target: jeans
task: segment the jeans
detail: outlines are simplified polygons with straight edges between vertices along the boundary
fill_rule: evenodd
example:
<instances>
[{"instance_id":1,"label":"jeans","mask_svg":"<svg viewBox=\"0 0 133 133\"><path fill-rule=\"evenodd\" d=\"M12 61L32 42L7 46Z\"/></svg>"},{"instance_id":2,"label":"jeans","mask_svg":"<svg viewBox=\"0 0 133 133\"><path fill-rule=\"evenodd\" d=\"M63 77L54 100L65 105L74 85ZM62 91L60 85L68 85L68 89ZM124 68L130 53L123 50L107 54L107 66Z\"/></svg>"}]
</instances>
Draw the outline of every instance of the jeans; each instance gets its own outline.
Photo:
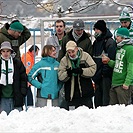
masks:
<instances>
[{"instance_id":1,"label":"jeans","mask_svg":"<svg viewBox=\"0 0 133 133\"><path fill-rule=\"evenodd\" d=\"M13 98L1 98L0 105L0 114L3 110L4 111L7 113L7 116L12 110L17 109L18 111L22 111L24 109L21 107L14 107L14 105Z\"/></svg>"},{"instance_id":2,"label":"jeans","mask_svg":"<svg viewBox=\"0 0 133 133\"><path fill-rule=\"evenodd\" d=\"M0 107L0 112L5 111L8 115L14 108L13 98L1 98Z\"/></svg>"}]
</instances>

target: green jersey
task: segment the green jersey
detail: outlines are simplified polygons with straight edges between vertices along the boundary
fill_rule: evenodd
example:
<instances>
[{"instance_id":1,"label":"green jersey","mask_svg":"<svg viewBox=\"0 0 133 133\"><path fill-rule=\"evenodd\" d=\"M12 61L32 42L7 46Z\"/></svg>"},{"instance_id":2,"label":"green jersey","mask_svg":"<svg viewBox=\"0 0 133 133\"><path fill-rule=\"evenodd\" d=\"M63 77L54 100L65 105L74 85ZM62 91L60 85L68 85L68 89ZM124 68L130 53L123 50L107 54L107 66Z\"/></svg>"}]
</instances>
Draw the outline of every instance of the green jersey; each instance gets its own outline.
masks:
<instances>
[{"instance_id":1,"label":"green jersey","mask_svg":"<svg viewBox=\"0 0 133 133\"><path fill-rule=\"evenodd\" d=\"M128 45L125 45L119 49L117 51L116 58L115 62L111 61L107 64L109 64L109 66L114 67L113 72L112 81L112 85L115 86L123 85L124 84L128 86L131 85L133 85L133 45L132 45L126 44Z\"/></svg>"}]
</instances>

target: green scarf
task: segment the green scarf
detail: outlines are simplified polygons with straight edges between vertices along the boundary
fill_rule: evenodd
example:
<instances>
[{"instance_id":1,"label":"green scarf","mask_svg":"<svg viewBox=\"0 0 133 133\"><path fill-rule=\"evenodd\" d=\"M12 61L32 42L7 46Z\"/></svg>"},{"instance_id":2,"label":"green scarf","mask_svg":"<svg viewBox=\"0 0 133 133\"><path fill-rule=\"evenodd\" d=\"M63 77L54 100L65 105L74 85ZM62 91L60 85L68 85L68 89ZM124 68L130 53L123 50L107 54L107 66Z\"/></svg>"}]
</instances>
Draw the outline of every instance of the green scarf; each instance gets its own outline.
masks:
<instances>
[{"instance_id":1,"label":"green scarf","mask_svg":"<svg viewBox=\"0 0 133 133\"><path fill-rule=\"evenodd\" d=\"M80 61L80 52L78 50L77 54L77 58L73 60L71 58L70 60L72 65L72 69L77 68L79 67ZM77 76L78 75L73 73L73 76ZM75 63L76 60L76 65Z\"/></svg>"}]
</instances>

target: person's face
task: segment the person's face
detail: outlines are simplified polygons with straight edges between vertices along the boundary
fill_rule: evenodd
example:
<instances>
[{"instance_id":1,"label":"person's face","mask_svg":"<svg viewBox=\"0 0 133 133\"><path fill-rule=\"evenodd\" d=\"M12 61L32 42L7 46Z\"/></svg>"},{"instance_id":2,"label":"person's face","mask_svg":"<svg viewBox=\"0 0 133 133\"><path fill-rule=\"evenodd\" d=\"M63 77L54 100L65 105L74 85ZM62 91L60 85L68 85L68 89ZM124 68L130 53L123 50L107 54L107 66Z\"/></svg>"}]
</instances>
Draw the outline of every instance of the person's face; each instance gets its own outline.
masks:
<instances>
[{"instance_id":1,"label":"person's face","mask_svg":"<svg viewBox=\"0 0 133 133\"><path fill-rule=\"evenodd\" d=\"M77 34L75 35L81 36L82 35L84 30L82 29L80 30L75 30L73 31Z\"/></svg>"},{"instance_id":2,"label":"person's face","mask_svg":"<svg viewBox=\"0 0 133 133\"><path fill-rule=\"evenodd\" d=\"M70 50L67 50L68 55L72 58L75 58L77 54L78 50L77 46L74 50L68 49Z\"/></svg>"},{"instance_id":3,"label":"person's face","mask_svg":"<svg viewBox=\"0 0 133 133\"><path fill-rule=\"evenodd\" d=\"M56 50L53 46L52 49L49 55L50 56L54 58L56 58Z\"/></svg>"},{"instance_id":4,"label":"person's face","mask_svg":"<svg viewBox=\"0 0 133 133\"><path fill-rule=\"evenodd\" d=\"M37 56L39 51L38 48L36 52L35 51L35 56Z\"/></svg>"},{"instance_id":5,"label":"person's face","mask_svg":"<svg viewBox=\"0 0 133 133\"><path fill-rule=\"evenodd\" d=\"M9 59L11 54L11 50L9 49L2 49L1 51L1 55L2 55L4 59Z\"/></svg>"},{"instance_id":6,"label":"person's face","mask_svg":"<svg viewBox=\"0 0 133 133\"><path fill-rule=\"evenodd\" d=\"M120 36L116 36L116 42L119 43L124 39Z\"/></svg>"},{"instance_id":7,"label":"person's face","mask_svg":"<svg viewBox=\"0 0 133 133\"><path fill-rule=\"evenodd\" d=\"M21 32L15 31L14 30L12 36L17 39L20 35L21 37Z\"/></svg>"},{"instance_id":8,"label":"person's face","mask_svg":"<svg viewBox=\"0 0 133 133\"><path fill-rule=\"evenodd\" d=\"M35 57L36 56L37 56L39 51L38 48L36 52L35 53L33 49L32 53Z\"/></svg>"},{"instance_id":9,"label":"person's face","mask_svg":"<svg viewBox=\"0 0 133 133\"><path fill-rule=\"evenodd\" d=\"M102 32L98 29L94 28L96 29L94 29L95 33L101 34Z\"/></svg>"},{"instance_id":10,"label":"person's face","mask_svg":"<svg viewBox=\"0 0 133 133\"><path fill-rule=\"evenodd\" d=\"M129 21L120 21L122 27L128 28L131 22Z\"/></svg>"},{"instance_id":11,"label":"person's face","mask_svg":"<svg viewBox=\"0 0 133 133\"><path fill-rule=\"evenodd\" d=\"M57 35L62 35L64 33L65 29L63 22L58 22L60 23L56 22L56 31Z\"/></svg>"}]
</instances>

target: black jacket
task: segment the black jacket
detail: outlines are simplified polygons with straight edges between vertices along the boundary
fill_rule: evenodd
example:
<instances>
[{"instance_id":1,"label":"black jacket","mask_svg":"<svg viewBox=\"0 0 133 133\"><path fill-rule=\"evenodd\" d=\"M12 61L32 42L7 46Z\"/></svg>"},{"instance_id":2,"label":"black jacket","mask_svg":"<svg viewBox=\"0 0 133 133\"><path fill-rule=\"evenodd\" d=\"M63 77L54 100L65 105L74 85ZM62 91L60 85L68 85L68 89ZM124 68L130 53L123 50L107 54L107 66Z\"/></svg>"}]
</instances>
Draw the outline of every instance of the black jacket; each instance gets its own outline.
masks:
<instances>
[{"instance_id":1,"label":"black jacket","mask_svg":"<svg viewBox=\"0 0 133 133\"><path fill-rule=\"evenodd\" d=\"M101 52L107 53L109 58L113 60L115 59L116 51L117 47L116 43L112 38L112 34L108 28L107 31L107 32L96 38L96 39L93 44L93 58L95 62L97 65L97 70L93 78L94 82L96 82L100 80L103 76L106 77L112 78L112 75L113 69L107 65L102 63L102 59L100 58L95 58L101 55L103 53Z\"/></svg>"},{"instance_id":2,"label":"black jacket","mask_svg":"<svg viewBox=\"0 0 133 133\"><path fill-rule=\"evenodd\" d=\"M20 62L22 61L16 58L14 58L13 61L14 65L14 69L13 82L13 92L14 98L13 96L14 100L14 106L17 107L22 107L24 104L24 97L26 96L27 92L27 79L26 70L22 62ZM1 89L2 83L0 86L0 91ZM1 65L0 64L0 69L1 70ZM1 74L1 72L2 71L0 71L0 76ZM1 63L1 58L0 61ZM1 98L1 94L0 96Z\"/></svg>"}]
</instances>

